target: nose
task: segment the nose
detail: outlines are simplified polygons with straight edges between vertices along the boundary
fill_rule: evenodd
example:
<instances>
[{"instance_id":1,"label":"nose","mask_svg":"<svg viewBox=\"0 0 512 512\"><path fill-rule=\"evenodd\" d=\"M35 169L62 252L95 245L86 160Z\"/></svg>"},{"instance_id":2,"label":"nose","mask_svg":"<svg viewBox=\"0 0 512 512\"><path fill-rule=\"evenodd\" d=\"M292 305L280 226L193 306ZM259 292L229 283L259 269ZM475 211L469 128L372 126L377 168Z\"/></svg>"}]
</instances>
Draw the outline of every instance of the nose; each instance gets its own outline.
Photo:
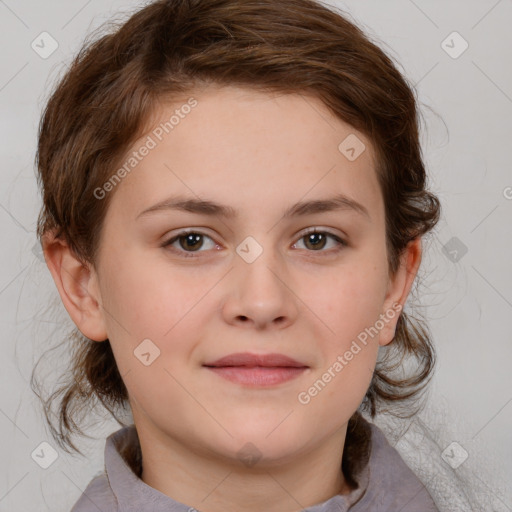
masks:
<instances>
[{"instance_id":1,"label":"nose","mask_svg":"<svg viewBox=\"0 0 512 512\"><path fill-rule=\"evenodd\" d=\"M281 329L293 323L296 319L298 314L297 301L297 293L282 261L272 255L272 251L268 249L263 251L255 261L249 263L240 257L236 256L233 269L229 274L226 290L226 299L223 306L223 315L226 322L230 324L259 330L276 328Z\"/></svg>"}]
</instances>

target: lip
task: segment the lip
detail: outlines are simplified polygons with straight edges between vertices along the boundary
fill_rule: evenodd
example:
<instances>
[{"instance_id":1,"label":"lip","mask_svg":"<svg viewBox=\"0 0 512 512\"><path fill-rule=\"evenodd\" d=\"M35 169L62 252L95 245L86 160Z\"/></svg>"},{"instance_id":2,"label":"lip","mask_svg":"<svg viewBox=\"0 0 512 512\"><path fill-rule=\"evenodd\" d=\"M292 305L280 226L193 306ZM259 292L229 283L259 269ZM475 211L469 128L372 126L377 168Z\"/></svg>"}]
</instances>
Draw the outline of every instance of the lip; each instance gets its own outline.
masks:
<instances>
[{"instance_id":1,"label":"lip","mask_svg":"<svg viewBox=\"0 0 512 512\"><path fill-rule=\"evenodd\" d=\"M234 353L221 358L215 361L206 363L202 366L215 367L257 367L293 367L298 368L302 367L306 368L308 366L285 355L277 353L261 354L254 354L246 352L244 353Z\"/></svg>"},{"instance_id":2,"label":"lip","mask_svg":"<svg viewBox=\"0 0 512 512\"><path fill-rule=\"evenodd\" d=\"M202 365L226 380L242 385L250 387L264 387L273 386L291 380L300 376L303 372L310 367L285 355L276 353L266 354L234 353L209 363Z\"/></svg>"}]
</instances>

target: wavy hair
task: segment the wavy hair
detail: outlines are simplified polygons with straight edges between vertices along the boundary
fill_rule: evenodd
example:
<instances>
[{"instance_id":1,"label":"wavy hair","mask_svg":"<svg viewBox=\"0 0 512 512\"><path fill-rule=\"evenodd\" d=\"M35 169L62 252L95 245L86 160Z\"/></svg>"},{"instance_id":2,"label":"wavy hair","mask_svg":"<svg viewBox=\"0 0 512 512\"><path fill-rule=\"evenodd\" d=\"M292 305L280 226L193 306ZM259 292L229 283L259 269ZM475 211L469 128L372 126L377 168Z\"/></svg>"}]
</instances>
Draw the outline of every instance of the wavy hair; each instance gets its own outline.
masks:
<instances>
[{"instance_id":1,"label":"wavy hair","mask_svg":"<svg viewBox=\"0 0 512 512\"><path fill-rule=\"evenodd\" d=\"M159 0L149 4L106 32L87 39L51 94L40 121L36 162L43 203L36 229L39 237L52 230L65 241L80 260L94 266L102 224L113 192L99 202L93 191L106 182L131 144L142 134L159 100L177 98L208 84L242 86L270 92L310 94L322 101L333 114L366 135L375 147L376 170L385 205L386 243L390 274L398 270L400 256L410 242L434 229L440 214L440 200L426 188L426 174L419 141L419 112L415 92L389 56L342 13L313 0ZM66 382L44 399L33 371L31 384L41 400L53 436L63 449L79 451L72 441L73 435L85 435L77 418L99 401L121 425L118 412L127 406L128 396L109 342L100 343L87 339L76 329L72 336L71 368ZM394 338L379 359L367 395L349 423L342 467L349 477L362 461L360 455L368 445L359 411L368 411L372 418L379 410L417 398L432 375L435 355L426 323L401 312ZM55 403L58 408L54 425L51 412Z\"/></svg>"}]
</instances>

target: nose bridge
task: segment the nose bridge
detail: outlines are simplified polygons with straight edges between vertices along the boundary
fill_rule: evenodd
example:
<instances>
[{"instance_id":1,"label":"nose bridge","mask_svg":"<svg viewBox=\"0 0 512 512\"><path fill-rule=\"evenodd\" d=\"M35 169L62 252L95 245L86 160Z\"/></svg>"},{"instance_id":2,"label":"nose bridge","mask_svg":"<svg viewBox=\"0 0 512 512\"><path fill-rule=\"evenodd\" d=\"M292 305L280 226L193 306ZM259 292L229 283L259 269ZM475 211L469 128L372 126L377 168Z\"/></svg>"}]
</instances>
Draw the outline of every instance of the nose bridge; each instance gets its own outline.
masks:
<instances>
[{"instance_id":1,"label":"nose bridge","mask_svg":"<svg viewBox=\"0 0 512 512\"><path fill-rule=\"evenodd\" d=\"M291 320L294 315L293 294L286 288L286 272L282 259L270 242L270 237L266 237L265 242L261 243L250 235L240 243L236 249L237 254L234 264L235 268L232 274L233 284L232 292L228 298L227 311L231 321L243 320L244 322L251 321L260 326L277 321L282 323L284 319Z\"/></svg>"},{"instance_id":2,"label":"nose bridge","mask_svg":"<svg viewBox=\"0 0 512 512\"><path fill-rule=\"evenodd\" d=\"M269 236L260 244L254 237L250 236L240 243L236 249L238 257L236 261L236 272L242 281L238 283L241 291L255 295L259 295L263 299L267 293L272 294L264 299L268 301L270 297L277 298L281 293L282 282L276 276L282 267L279 263L280 257L276 254L276 250L271 244Z\"/></svg>"}]
</instances>

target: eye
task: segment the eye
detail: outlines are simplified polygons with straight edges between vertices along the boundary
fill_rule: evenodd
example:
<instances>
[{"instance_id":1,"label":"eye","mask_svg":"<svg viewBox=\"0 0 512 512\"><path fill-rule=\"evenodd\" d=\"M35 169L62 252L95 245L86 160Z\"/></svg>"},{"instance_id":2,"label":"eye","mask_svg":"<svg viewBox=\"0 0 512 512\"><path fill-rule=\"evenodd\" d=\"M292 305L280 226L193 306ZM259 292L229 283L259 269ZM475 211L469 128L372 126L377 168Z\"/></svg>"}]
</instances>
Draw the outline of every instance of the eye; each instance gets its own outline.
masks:
<instances>
[{"instance_id":1,"label":"eye","mask_svg":"<svg viewBox=\"0 0 512 512\"><path fill-rule=\"evenodd\" d=\"M204 246L204 238L208 239L213 243L210 249L218 246L207 234L189 230L190 231L184 231L174 236L170 239L162 244L162 247L169 247L174 251L180 253L186 257L194 257L194 254L188 254L186 253L203 252L199 250ZM173 246L178 242L179 247Z\"/></svg>"},{"instance_id":2,"label":"eye","mask_svg":"<svg viewBox=\"0 0 512 512\"><path fill-rule=\"evenodd\" d=\"M338 236L328 231L320 231L315 228L307 232L300 237L299 241L305 240L305 247L312 250L309 252L329 252L327 251L322 251L326 246L329 239L334 240L337 244L337 249L335 246L334 250L339 250L343 247L347 246L346 242ZM297 243L292 247L296 247Z\"/></svg>"},{"instance_id":3,"label":"eye","mask_svg":"<svg viewBox=\"0 0 512 512\"><path fill-rule=\"evenodd\" d=\"M209 249L220 248L213 240L210 236L200 232L191 230L187 230L179 233L163 243L161 247L169 248L173 251L185 257L196 257L195 253L204 252ZM299 242L304 240L306 249L310 252L328 252L340 250L348 245L345 241L335 234L328 231L320 231L315 228L302 235L299 239L292 247L296 248ZM329 239L335 242L335 246L324 250L328 244ZM204 247L204 239L210 240L210 247Z\"/></svg>"}]
</instances>

